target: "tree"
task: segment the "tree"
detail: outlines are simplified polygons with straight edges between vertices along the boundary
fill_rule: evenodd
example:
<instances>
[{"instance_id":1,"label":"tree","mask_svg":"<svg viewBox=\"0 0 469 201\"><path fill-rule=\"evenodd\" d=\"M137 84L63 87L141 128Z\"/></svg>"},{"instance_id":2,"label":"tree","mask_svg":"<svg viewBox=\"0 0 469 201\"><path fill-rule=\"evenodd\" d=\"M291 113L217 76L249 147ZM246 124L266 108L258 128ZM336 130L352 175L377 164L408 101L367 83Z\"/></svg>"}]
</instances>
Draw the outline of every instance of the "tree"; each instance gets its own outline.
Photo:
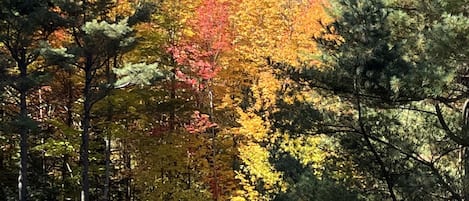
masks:
<instances>
[{"instance_id":1,"label":"tree","mask_svg":"<svg viewBox=\"0 0 469 201\"><path fill-rule=\"evenodd\" d=\"M220 200L223 193L219 183L222 179L218 172L222 170L222 165L219 164L219 157L217 155L219 148L217 142L217 135L214 110L214 98L213 81L217 76L222 67L219 61L219 57L229 50L231 39L229 31L229 16L231 5L227 2L223 2L215 0L205 0L196 8L194 19L191 19L188 24L193 32L192 36L190 35L180 41L169 49L178 67L175 70L176 77L192 87L195 93L196 101L195 108L199 110L205 110L209 115L202 114L198 111L194 111L193 122L188 127L190 133L203 135L205 133L209 134L210 141L206 140L210 147L211 153L204 157L209 161L211 171L208 175L208 183L210 183L212 195L214 200Z\"/></svg>"},{"instance_id":2,"label":"tree","mask_svg":"<svg viewBox=\"0 0 469 201\"><path fill-rule=\"evenodd\" d=\"M455 120L459 115L459 108L467 88L460 78L465 76L464 63L456 57L462 52L440 48L452 43L457 47L461 38L461 29L455 29L460 19L444 13L454 12L454 2L380 1L338 1L341 11L333 25L325 27L329 32L315 39L323 45L323 51L327 53L324 70L318 70L314 67L303 69L301 73L291 75L298 81L307 80L309 86L329 96L337 95L342 101L340 113L323 115L321 120L316 122L320 132L334 134L339 140L342 148L357 166L360 174L365 175L364 183L374 184L387 191L384 195L374 191L371 196L377 199L403 200L448 199L460 200L465 197L462 193L464 174L457 170L461 167L457 159L462 146L466 144L462 137L460 120ZM338 35L343 38L340 42L328 40L329 35ZM448 28L444 33L439 31ZM444 109L439 104L445 104Z\"/></svg>"},{"instance_id":3,"label":"tree","mask_svg":"<svg viewBox=\"0 0 469 201\"><path fill-rule=\"evenodd\" d=\"M82 107L83 111L81 118L82 136L81 134L82 141L80 149L80 159L82 167L82 178L81 183L82 187L81 200L90 200L89 185L89 142L91 118L91 114L93 105L106 96L113 87L113 84L103 82L100 76L107 76L102 70L119 55L129 51L133 46L135 41L132 36L133 31L130 26L135 24L142 20L142 17L147 17L148 7L144 6L132 16L121 19L110 19L108 15L110 11L116 4L109 1L85 1L81 2L84 6L76 2L66 2L60 6L61 10L69 22L68 30L73 39L68 46L68 53L73 57L68 60L68 64L79 69L83 72L83 83L84 83L82 95L83 103Z\"/></svg>"},{"instance_id":4,"label":"tree","mask_svg":"<svg viewBox=\"0 0 469 201\"><path fill-rule=\"evenodd\" d=\"M2 56L15 63L14 65L8 64L7 69L16 73L9 73L6 77L10 87L18 94L18 105L19 111L16 123L20 137L20 168L18 182L19 200L23 201L27 200L29 196L27 190L28 184L28 173L27 169L28 161L28 140L30 132L34 129L35 124L29 117L28 106L27 102L28 94L33 88L38 86L45 72L40 69L32 69L33 63L37 61L40 55L41 41L47 40L48 36L57 28L60 18L54 10L48 1L2 1L2 15L0 23L1 28L0 37Z\"/></svg>"}]
</instances>

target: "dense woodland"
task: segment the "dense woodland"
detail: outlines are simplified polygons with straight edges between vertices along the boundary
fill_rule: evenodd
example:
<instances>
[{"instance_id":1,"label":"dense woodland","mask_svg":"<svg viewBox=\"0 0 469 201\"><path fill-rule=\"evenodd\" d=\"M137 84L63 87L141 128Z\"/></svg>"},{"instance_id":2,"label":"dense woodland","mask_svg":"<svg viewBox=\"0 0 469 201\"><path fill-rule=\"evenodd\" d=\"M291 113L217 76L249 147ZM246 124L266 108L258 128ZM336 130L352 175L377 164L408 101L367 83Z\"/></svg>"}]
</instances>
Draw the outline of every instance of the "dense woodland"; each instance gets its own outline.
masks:
<instances>
[{"instance_id":1,"label":"dense woodland","mask_svg":"<svg viewBox=\"0 0 469 201\"><path fill-rule=\"evenodd\" d=\"M98 201L207 201L328 201L469 200L469 111L464 104L469 97L469 0L78 0L0 0L0 200L11 201Z\"/></svg>"}]
</instances>

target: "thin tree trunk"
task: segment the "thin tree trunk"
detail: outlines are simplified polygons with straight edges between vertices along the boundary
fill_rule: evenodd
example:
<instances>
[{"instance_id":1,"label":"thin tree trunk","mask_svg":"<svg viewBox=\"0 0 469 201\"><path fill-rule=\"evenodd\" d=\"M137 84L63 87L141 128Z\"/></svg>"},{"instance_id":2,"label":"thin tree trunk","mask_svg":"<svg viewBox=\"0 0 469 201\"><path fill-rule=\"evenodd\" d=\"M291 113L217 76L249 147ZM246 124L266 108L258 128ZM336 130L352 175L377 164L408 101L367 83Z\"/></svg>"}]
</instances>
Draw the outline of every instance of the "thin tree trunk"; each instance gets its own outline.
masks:
<instances>
[{"instance_id":1,"label":"thin tree trunk","mask_svg":"<svg viewBox=\"0 0 469 201\"><path fill-rule=\"evenodd\" d=\"M213 199L216 201L220 200L219 199L220 193L218 179L217 163L216 154L217 150L216 141L216 132L214 127L212 125L211 129L211 133L212 153L213 160L212 158L212 162L213 170L212 168L213 176L214 188ZM210 85L209 91L210 117L210 121L212 124L214 120L214 116L213 95L212 90Z\"/></svg>"},{"instance_id":2,"label":"thin tree trunk","mask_svg":"<svg viewBox=\"0 0 469 201\"><path fill-rule=\"evenodd\" d=\"M109 127L106 132L105 143L105 174L104 195L104 201L108 201L110 198L110 171L111 165L110 167L111 160L110 162L111 150L111 137L112 135L110 126ZM112 119L113 109L112 103L109 99L108 104L107 118L106 119L109 124L110 125L111 123ZM106 75L108 84L112 84L112 78L110 66L109 62L108 62L106 70ZM114 57L113 62L114 67L116 67L117 63L117 57Z\"/></svg>"},{"instance_id":3,"label":"thin tree trunk","mask_svg":"<svg viewBox=\"0 0 469 201\"><path fill-rule=\"evenodd\" d=\"M80 153L80 160L82 168L81 177L81 187L82 185L81 194L81 201L89 201L89 147L89 131L90 123L91 99L91 86L93 77L92 74L93 72L92 57L89 53L85 52L85 62L84 66L85 80L85 85L83 89L83 99L84 97L83 106L82 129ZM87 11L86 13L87 5L87 0L82 0L82 4L83 18L82 22L86 22L87 18Z\"/></svg>"},{"instance_id":4,"label":"thin tree trunk","mask_svg":"<svg viewBox=\"0 0 469 201\"><path fill-rule=\"evenodd\" d=\"M104 195L104 201L108 201L110 197L109 195L110 189L110 165L111 139L110 137L112 136L108 132L105 141L106 145L105 156L105 176Z\"/></svg>"},{"instance_id":5,"label":"thin tree trunk","mask_svg":"<svg viewBox=\"0 0 469 201\"><path fill-rule=\"evenodd\" d=\"M61 196L63 201L65 201L67 197L66 190L65 191L66 187L67 169L67 165L68 155L66 154L64 154L62 158L62 163L61 172L62 176L61 181L62 194Z\"/></svg>"},{"instance_id":6,"label":"thin tree trunk","mask_svg":"<svg viewBox=\"0 0 469 201\"><path fill-rule=\"evenodd\" d=\"M45 156L46 151L42 149L41 154L41 159L43 184L47 184L51 185L53 184L52 182L48 182L47 170L47 166L46 155ZM42 96L42 90L40 87L38 90L39 114L38 122L42 122L44 118L44 111L43 104L44 104ZM40 141L41 145L44 145L45 143L45 133L43 133L42 132ZM49 197L53 196L52 195L50 192L46 195ZM51 187L53 186L48 186Z\"/></svg>"},{"instance_id":7,"label":"thin tree trunk","mask_svg":"<svg viewBox=\"0 0 469 201\"><path fill-rule=\"evenodd\" d=\"M463 166L464 170L463 181L463 194L462 196L464 201L468 201L469 199L469 149L468 147L464 147L463 150Z\"/></svg>"},{"instance_id":8,"label":"thin tree trunk","mask_svg":"<svg viewBox=\"0 0 469 201\"><path fill-rule=\"evenodd\" d=\"M27 201L28 192L27 191L28 181L27 174L28 144L27 139L28 141L28 130L27 125L24 125L25 120L28 118L27 103L27 90L25 87L23 82L25 82L27 77L27 66L24 61L18 64L20 71L20 84L19 88L20 98L20 119L21 123L20 130L20 168L18 181L19 197L19 201Z\"/></svg>"},{"instance_id":9,"label":"thin tree trunk","mask_svg":"<svg viewBox=\"0 0 469 201\"><path fill-rule=\"evenodd\" d=\"M20 169L18 181L19 195L19 200L22 201L26 201L27 199L27 184L28 186L27 179L27 162L28 142L27 144L28 135L27 128L23 125L22 127L21 125L20 136ZM26 100L26 96L24 93L20 94L20 104L21 110L20 114L22 120L23 119L27 118Z\"/></svg>"},{"instance_id":10,"label":"thin tree trunk","mask_svg":"<svg viewBox=\"0 0 469 201\"><path fill-rule=\"evenodd\" d=\"M174 101L176 97L176 69L175 66L172 70L173 74L171 77L170 84L171 84L170 93L170 101ZM170 104L171 110L170 108L169 126L171 130L175 130L176 129L175 122L176 116L175 112L176 113L174 104ZM174 61L173 60L173 65L176 65Z\"/></svg>"},{"instance_id":11,"label":"thin tree trunk","mask_svg":"<svg viewBox=\"0 0 469 201\"><path fill-rule=\"evenodd\" d=\"M67 101L66 105L67 109L67 119L66 124L70 129L73 125L73 115L72 111L73 105L73 94L72 71L68 71L67 88ZM67 178L68 172L67 174L68 168L67 164L68 162L68 157L69 157L67 153L65 153L62 158L62 170L61 168L62 176L62 200L66 201L67 197L67 193L66 189L67 183Z\"/></svg>"},{"instance_id":12,"label":"thin tree trunk","mask_svg":"<svg viewBox=\"0 0 469 201\"><path fill-rule=\"evenodd\" d=\"M125 189L126 187L125 199L126 201L130 201L132 196L131 181L131 157L128 148L128 144L126 140L124 143L124 164L126 175L127 176L125 180Z\"/></svg>"},{"instance_id":13,"label":"thin tree trunk","mask_svg":"<svg viewBox=\"0 0 469 201\"><path fill-rule=\"evenodd\" d=\"M463 146L462 149L462 167L463 171L462 180L462 200L467 201L469 201L469 149L467 146ZM462 139L464 140L469 138L469 100L466 100L463 107L463 122L462 129L463 127L462 133L463 137Z\"/></svg>"},{"instance_id":14,"label":"thin tree trunk","mask_svg":"<svg viewBox=\"0 0 469 201\"><path fill-rule=\"evenodd\" d=\"M83 103L84 111L82 119L82 130L83 128L81 139L82 137L81 149L80 158L81 156L82 172L81 177L82 182L81 201L89 201L89 174L88 176L89 168L89 132L90 122L91 100L91 92L92 70L92 66L90 63L92 58L88 56L87 61L85 65L85 84L83 94L84 92L84 101Z\"/></svg>"},{"instance_id":15,"label":"thin tree trunk","mask_svg":"<svg viewBox=\"0 0 469 201\"><path fill-rule=\"evenodd\" d=\"M171 56L170 63L171 67L172 75L170 79L170 102L176 99L176 72L177 62ZM170 110L169 123L169 127L171 130L175 130L175 118L176 120L175 108L174 104L170 104ZM175 40L176 38L175 34L175 30L172 29L174 28L170 28L169 31L169 41L168 41L170 45L174 45L176 44Z\"/></svg>"},{"instance_id":16,"label":"thin tree trunk","mask_svg":"<svg viewBox=\"0 0 469 201\"><path fill-rule=\"evenodd\" d=\"M7 172L5 171L4 170L4 164L5 158L9 158L4 156L6 155L3 151L1 152L0 153L0 170L2 173L0 173L0 175L4 175L3 172ZM3 107L4 107L3 99L1 100L0 101L0 115L1 119L0 123L3 124L5 120L5 111ZM4 191L4 185L3 181L0 181L0 197L6 197L6 193Z\"/></svg>"}]
</instances>

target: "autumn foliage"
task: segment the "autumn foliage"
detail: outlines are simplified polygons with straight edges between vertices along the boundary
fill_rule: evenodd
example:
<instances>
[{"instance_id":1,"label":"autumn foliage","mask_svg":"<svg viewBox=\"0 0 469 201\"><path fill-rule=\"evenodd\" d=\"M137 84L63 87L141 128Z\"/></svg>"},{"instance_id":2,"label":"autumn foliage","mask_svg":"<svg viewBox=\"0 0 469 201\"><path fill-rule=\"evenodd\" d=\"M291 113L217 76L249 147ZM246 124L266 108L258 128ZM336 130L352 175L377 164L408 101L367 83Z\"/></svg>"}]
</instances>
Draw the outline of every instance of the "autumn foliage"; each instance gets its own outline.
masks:
<instances>
[{"instance_id":1,"label":"autumn foliage","mask_svg":"<svg viewBox=\"0 0 469 201\"><path fill-rule=\"evenodd\" d=\"M195 94L199 108L192 113L191 119L185 128L189 133L198 134L209 133L210 151L216 151L223 143L222 138L236 139L238 158L245 168L231 171L237 175L234 179L243 185L234 187L231 192L219 192L223 175L218 175L219 165L232 163L236 161L218 161L225 156L213 155L209 161L212 171L209 184L214 200L221 199L222 195L235 199L258 200L261 196L254 187L259 180L263 180L265 196L269 196L284 190L285 186L280 174L268 163L269 149L260 145L276 134L270 122L270 115L277 111L276 106L277 93L280 89L281 83L288 80L281 80L275 76L276 70L270 67L273 63L285 63L295 66L303 64L318 64L316 57L320 53L311 38L321 34L323 25L331 21L325 10L326 2L312 1L307 2L266 0L258 1L240 1L204 0L193 6L193 16L182 21L185 28L178 39L169 45L167 49L176 63L174 72L177 79L191 87ZM239 128L233 128L224 122L216 121L227 117L211 116L215 108L229 110L238 116L231 120L239 124ZM241 100L248 98L241 92L248 89L252 92L253 102L241 109ZM216 125L217 131L225 128L228 133L213 135L212 130ZM256 179L248 181L249 177Z\"/></svg>"}]
</instances>

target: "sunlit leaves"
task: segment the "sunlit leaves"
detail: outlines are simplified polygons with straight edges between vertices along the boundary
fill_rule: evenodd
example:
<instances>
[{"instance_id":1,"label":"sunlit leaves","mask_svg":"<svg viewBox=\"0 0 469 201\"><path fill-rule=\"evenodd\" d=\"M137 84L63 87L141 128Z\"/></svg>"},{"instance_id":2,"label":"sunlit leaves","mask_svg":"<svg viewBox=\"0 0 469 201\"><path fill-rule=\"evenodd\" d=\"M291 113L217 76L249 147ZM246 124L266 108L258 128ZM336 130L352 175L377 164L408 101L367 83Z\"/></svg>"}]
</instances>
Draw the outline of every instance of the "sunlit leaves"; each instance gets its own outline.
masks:
<instances>
[{"instance_id":1,"label":"sunlit leaves","mask_svg":"<svg viewBox=\"0 0 469 201\"><path fill-rule=\"evenodd\" d=\"M242 188L246 193L243 197L248 200L269 200L269 197L280 191L285 190L285 184L282 179L282 175L281 172L275 170L273 166L269 161L270 155L267 149L261 146L257 143L248 142L248 143L239 147L240 159L246 164L241 167L242 171L238 172L237 178L240 179L243 184Z\"/></svg>"},{"instance_id":2,"label":"sunlit leaves","mask_svg":"<svg viewBox=\"0 0 469 201\"><path fill-rule=\"evenodd\" d=\"M287 134L283 140L282 138L282 143L281 147L286 151L296 158L298 158L301 163L306 166L310 165L316 170L315 173L320 175L322 170L320 169L323 167L326 157L326 152L332 150L324 150L324 148L320 148L326 145L323 141L328 137L324 136L306 136L293 139L289 139Z\"/></svg>"}]
</instances>

